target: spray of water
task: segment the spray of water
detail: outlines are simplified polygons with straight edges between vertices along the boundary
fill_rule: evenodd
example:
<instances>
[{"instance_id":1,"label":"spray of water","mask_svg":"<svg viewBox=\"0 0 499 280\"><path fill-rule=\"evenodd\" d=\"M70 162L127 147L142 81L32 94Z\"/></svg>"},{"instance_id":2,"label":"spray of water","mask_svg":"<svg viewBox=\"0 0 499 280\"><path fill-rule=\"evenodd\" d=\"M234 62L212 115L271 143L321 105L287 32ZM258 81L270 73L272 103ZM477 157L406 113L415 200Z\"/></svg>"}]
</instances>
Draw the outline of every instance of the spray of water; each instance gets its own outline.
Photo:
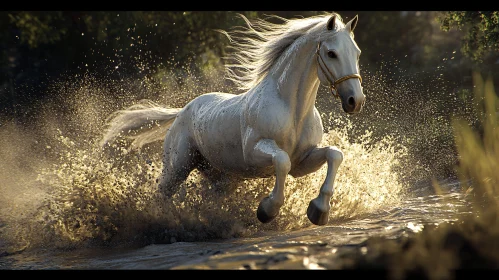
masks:
<instances>
[{"instance_id":1,"label":"spray of water","mask_svg":"<svg viewBox=\"0 0 499 280\"><path fill-rule=\"evenodd\" d=\"M298 229L311 226L305 214L309 201L317 196L326 174L326 165L316 173L300 178L288 177L285 193L286 201L277 219L269 224L261 224L254 214L260 200L269 194L274 184L274 178L247 180L239 182L226 179L211 183L197 171L193 171L178 193L167 199L157 191L156 180L162 168L160 143L148 146L139 153L126 150L126 139L120 139L111 150L102 150L97 144L100 139L104 120L110 112L127 106L140 99L148 98L172 107L184 106L191 98L215 88L217 83L207 84L193 75L187 75L181 84L174 81L175 73L163 73L163 80L157 83L154 79L130 80L104 80L89 76L79 77L78 83L68 77L57 82L51 87L54 100L39 107L39 119L25 129L8 122L2 129L2 156L1 175L2 185L1 208L2 238L10 247L10 251L41 247L73 248L91 246L127 246L180 241L197 241L246 236L263 231L282 231ZM330 219L331 223L360 216L399 203L404 189L393 169L406 154L406 150L387 137L373 143L370 131L353 139L347 135L353 124L347 119L333 118L328 123L334 128L324 136L322 145L335 145L344 151L345 157L337 178Z\"/></svg>"}]
</instances>

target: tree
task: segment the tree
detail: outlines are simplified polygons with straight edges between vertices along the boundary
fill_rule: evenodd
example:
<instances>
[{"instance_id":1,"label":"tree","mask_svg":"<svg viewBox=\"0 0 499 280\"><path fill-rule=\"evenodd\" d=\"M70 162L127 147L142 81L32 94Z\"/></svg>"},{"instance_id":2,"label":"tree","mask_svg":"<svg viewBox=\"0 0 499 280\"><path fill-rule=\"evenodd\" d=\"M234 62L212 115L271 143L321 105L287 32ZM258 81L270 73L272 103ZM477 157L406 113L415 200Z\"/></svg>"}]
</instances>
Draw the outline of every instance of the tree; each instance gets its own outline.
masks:
<instances>
[{"instance_id":1,"label":"tree","mask_svg":"<svg viewBox=\"0 0 499 280\"><path fill-rule=\"evenodd\" d=\"M441 13L437 18L441 24L441 30L448 31L454 28L465 31L464 37L462 39L462 46L461 51L476 62L482 63L485 59L497 58L499 49L499 11L447 11Z\"/></svg>"}]
</instances>

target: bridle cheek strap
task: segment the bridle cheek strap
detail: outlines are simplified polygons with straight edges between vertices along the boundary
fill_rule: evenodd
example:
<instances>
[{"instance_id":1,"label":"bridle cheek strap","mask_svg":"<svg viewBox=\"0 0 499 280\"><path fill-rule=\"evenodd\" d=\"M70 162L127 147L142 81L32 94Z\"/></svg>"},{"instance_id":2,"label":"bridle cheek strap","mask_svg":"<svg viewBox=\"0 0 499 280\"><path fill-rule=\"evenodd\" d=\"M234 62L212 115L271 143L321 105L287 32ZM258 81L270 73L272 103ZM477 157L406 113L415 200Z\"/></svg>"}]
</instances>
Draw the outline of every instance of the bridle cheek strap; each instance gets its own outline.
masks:
<instances>
[{"instance_id":1,"label":"bridle cheek strap","mask_svg":"<svg viewBox=\"0 0 499 280\"><path fill-rule=\"evenodd\" d=\"M334 79L334 76L330 70L325 63L319 52L320 52L321 42L319 42L318 45L316 52L317 56L317 61L319 66L330 84L331 93L337 98L339 98L339 94L337 89L337 85L349 79L356 78L358 78L362 84L362 77L358 74L352 74L341 77L338 79Z\"/></svg>"}]
</instances>

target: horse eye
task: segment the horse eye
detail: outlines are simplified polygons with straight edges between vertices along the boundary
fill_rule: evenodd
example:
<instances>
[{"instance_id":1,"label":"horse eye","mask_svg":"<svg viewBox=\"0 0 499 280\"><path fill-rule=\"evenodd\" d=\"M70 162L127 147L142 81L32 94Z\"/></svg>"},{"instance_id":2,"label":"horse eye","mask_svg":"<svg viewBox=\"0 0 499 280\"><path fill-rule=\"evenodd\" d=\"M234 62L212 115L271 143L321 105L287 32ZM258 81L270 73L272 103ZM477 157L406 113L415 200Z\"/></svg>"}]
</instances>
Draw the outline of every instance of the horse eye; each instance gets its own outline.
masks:
<instances>
[{"instance_id":1,"label":"horse eye","mask_svg":"<svg viewBox=\"0 0 499 280\"><path fill-rule=\"evenodd\" d=\"M328 53L327 53L330 58L337 58L337 57L336 53L332 51L328 51Z\"/></svg>"}]
</instances>

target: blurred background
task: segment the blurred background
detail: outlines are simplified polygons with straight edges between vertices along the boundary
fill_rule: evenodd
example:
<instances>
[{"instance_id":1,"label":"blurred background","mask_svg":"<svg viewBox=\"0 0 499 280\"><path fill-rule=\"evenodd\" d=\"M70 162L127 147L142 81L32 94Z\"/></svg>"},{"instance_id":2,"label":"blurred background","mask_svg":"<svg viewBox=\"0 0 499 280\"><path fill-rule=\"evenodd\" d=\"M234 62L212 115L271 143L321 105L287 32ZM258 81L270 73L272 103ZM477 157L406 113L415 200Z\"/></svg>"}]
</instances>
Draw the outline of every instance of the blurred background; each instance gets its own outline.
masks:
<instances>
[{"instance_id":1,"label":"blurred background","mask_svg":"<svg viewBox=\"0 0 499 280\"><path fill-rule=\"evenodd\" d=\"M223 59L229 52L229 40L215 29L229 30L235 26L244 26L244 21L236 15L240 13L251 19L275 15L285 18L306 17L325 13L312 11L82 11L1 11L0 16L0 89L0 120L28 127L38 116L40 104L52 102L57 94L51 87L59 80L71 80L73 86L78 87L78 81L89 76L112 81L136 80L138 89L147 81L182 84L187 76L194 76L202 83L217 73L223 73ZM424 166L419 178L446 178L455 176L455 165L458 161L450 121L453 116L461 116L480 131L475 101L472 95L473 83L471 74L475 71L491 77L496 85L499 78L495 74L499 66L499 12L458 11L340 11L345 23L357 14L359 18L354 37L362 51L360 66L364 81L364 87L368 100L365 111L355 123L352 134L370 129L374 139L392 135L410 149L410 160ZM330 111L334 99L320 98L318 106L321 112ZM120 90L115 90L108 98L120 99ZM320 96L328 96L327 92L321 88ZM206 90L217 90L216 86L207 86ZM271 21L280 22L275 17Z\"/></svg>"}]
</instances>

